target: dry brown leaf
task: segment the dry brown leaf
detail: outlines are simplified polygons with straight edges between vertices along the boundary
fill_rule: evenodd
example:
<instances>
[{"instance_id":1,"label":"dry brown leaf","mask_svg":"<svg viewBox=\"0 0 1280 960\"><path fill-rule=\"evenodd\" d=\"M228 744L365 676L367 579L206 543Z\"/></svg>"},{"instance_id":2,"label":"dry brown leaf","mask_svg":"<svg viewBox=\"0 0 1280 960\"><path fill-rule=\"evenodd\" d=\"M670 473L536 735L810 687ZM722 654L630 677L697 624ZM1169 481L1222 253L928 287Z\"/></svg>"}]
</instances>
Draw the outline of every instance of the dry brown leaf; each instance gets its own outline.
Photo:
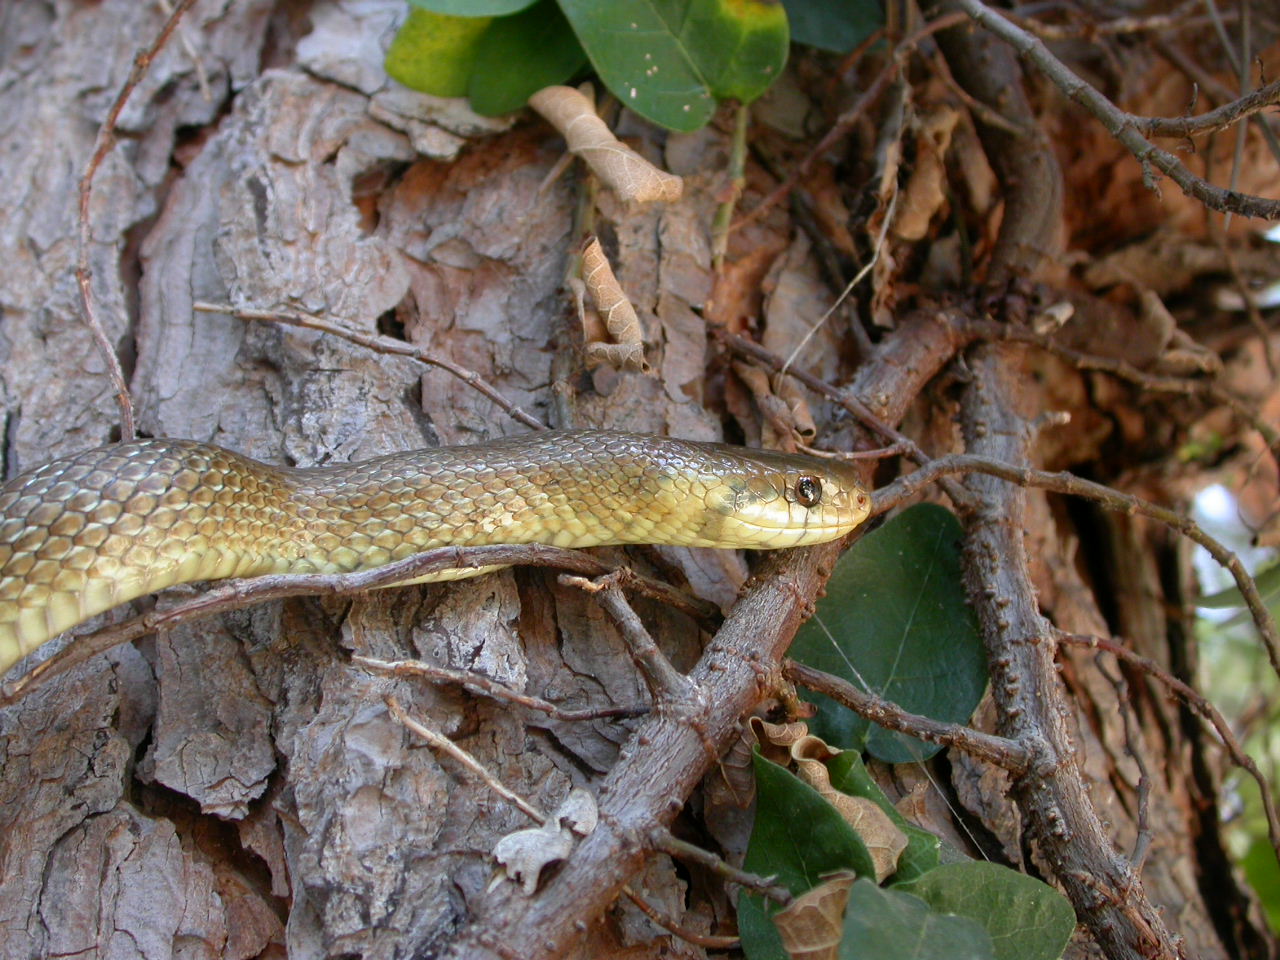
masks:
<instances>
[{"instance_id":1,"label":"dry brown leaf","mask_svg":"<svg viewBox=\"0 0 1280 960\"><path fill-rule=\"evenodd\" d=\"M893 227L894 234L903 240L918 240L927 235L930 222L946 201L946 183L945 160L953 131L959 118L959 112L947 105L939 105L924 113L916 123L916 155L914 167L898 201Z\"/></svg>"},{"instance_id":2,"label":"dry brown leaf","mask_svg":"<svg viewBox=\"0 0 1280 960\"><path fill-rule=\"evenodd\" d=\"M773 921L779 932L784 948L793 960L834 960L838 955L843 929L843 918L850 890L856 879L852 872L840 872L796 898L787 906L774 915Z\"/></svg>"},{"instance_id":3,"label":"dry brown leaf","mask_svg":"<svg viewBox=\"0 0 1280 960\"><path fill-rule=\"evenodd\" d=\"M564 86L553 86L542 89L529 98L529 104L553 125L565 138L569 151L582 158L601 181L611 188L623 202L677 201L682 194L683 182L681 178L659 169L615 138L605 123L598 117L590 100L576 89Z\"/></svg>"},{"instance_id":4,"label":"dry brown leaf","mask_svg":"<svg viewBox=\"0 0 1280 960\"><path fill-rule=\"evenodd\" d=\"M636 311L623 291L597 238L592 235L585 243L581 253L582 279L580 284L571 283L583 322L587 367L592 368L606 363L616 368L648 373L651 369L644 356L642 329ZM582 288L589 295L599 316L593 320L594 313L586 308L582 298ZM605 332L613 342L603 342ZM603 319L604 327L601 331L599 319Z\"/></svg>"},{"instance_id":5,"label":"dry brown leaf","mask_svg":"<svg viewBox=\"0 0 1280 960\"><path fill-rule=\"evenodd\" d=\"M758 717L751 717L748 722L750 730L754 735L762 756L766 759L783 766L787 765L790 759L792 745L808 736L808 727L806 723L798 722L775 724Z\"/></svg>"},{"instance_id":6,"label":"dry brown leaf","mask_svg":"<svg viewBox=\"0 0 1280 960\"><path fill-rule=\"evenodd\" d=\"M833 749L816 736L805 736L791 745L791 755L797 766L797 775L812 787L837 810L854 831L858 833L873 860L877 884L896 872L899 857L908 844L907 836L875 802L863 797L856 797L841 792L832 786L825 761L839 755L841 751Z\"/></svg>"},{"instance_id":7,"label":"dry brown leaf","mask_svg":"<svg viewBox=\"0 0 1280 960\"><path fill-rule=\"evenodd\" d=\"M705 782L704 789L709 804L745 809L754 797L754 778L752 768L754 738L747 728L742 728L729 749L722 757L717 767L717 775L710 775Z\"/></svg>"},{"instance_id":8,"label":"dry brown leaf","mask_svg":"<svg viewBox=\"0 0 1280 960\"><path fill-rule=\"evenodd\" d=\"M816 437L817 427L803 390L792 377L776 377L775 388L776 394L786 405L792 420L793 428L802 441L809 443Z\"/></svg>"}]
</instances>

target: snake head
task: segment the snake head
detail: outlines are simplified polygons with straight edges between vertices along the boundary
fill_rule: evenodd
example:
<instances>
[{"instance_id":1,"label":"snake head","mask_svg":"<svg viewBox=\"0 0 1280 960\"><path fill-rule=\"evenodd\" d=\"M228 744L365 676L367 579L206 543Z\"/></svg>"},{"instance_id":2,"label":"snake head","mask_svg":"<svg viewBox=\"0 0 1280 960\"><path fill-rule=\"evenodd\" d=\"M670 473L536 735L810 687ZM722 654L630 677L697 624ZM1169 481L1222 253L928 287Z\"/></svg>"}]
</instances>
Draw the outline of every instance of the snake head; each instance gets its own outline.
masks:
<instances>
[{"instance_id":1,"label":"snake head","mask_svg":"<svg viewBox=\"0 0 1280 960\"><path fill-rule=\"evenodd\" d=\"M709 483L709 506L703 537L722 546L732 545L755 549L773 549L822 543L842 537L867 518L872 500L851 463L764 451L737 452L733 455L743 461L741 469L719 474L716 485Z\"/></svg>"}]
</instances>

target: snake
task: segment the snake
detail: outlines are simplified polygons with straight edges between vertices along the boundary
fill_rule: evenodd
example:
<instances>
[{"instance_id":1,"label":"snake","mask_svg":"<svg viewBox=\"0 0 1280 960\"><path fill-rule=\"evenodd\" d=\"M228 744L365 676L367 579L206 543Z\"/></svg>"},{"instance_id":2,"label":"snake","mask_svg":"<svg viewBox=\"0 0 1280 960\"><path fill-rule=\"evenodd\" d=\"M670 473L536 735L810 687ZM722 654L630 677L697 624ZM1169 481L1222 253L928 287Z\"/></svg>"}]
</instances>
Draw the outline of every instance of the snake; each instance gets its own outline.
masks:
<instances>
[{"instance_id":1,"label":"snake","mask_svg":"<svg viewBox=\"0 0 1280 960\"><path fill-rule=\"evenodd\" d=\"M56 635L116 606L176 584L284 573L344 573L374 568L435 547L538 543L571 548L631 544L763 549L794 547L839 539L867 518L871 500L854 466L847 461L649 435L602 431L542 431L492 442L400 452L360 462L302 468L273 466L210 444L183 439L142 439L103 446L47 463L0 487L0 674ZM421 579L453 579L497 568L441 572Z\"/></svg>"}]
</instances>

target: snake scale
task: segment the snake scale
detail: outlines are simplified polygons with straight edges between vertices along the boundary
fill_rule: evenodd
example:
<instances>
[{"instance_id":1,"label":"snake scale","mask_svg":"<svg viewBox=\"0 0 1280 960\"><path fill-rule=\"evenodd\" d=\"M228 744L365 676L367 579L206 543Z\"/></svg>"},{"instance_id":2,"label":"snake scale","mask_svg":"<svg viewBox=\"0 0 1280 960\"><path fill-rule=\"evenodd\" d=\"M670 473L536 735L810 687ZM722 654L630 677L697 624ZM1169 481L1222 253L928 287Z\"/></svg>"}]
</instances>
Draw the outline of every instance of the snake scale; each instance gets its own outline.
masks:
<instances>
[{"instance_id":1,"label":"snake scale","mask_svg":"<svg viewBox=\"0 0 1280 960\"><path fill-rule=\"evenodd\" d=\"M54 636L113 606L177 583L276 573L337 573L371 568L438 546L539 543L568 547L639 543L734 548L784 548L840 538L867 517L871 503L852 466L838 461L645 435L589 431L540 433L478 445L425 449L356 463L300 469L271 466L214 446L188 440L142 440L101 447L45 464L0 488L0 673Z\"/></svg>"}]
</instances>

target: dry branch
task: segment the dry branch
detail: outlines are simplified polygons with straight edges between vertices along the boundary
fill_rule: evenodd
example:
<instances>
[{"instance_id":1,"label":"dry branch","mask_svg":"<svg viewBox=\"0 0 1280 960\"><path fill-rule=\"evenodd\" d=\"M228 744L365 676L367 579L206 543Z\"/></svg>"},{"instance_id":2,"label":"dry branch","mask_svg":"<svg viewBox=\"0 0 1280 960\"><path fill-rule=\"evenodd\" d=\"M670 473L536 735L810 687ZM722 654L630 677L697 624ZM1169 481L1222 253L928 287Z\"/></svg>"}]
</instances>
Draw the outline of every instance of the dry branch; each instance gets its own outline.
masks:
<instances>
[{"instance_id":1,"label":"dry branch","mask_svg":"<svg viewBox=\"0 0 1280 960\"><path fill-rule=\"evenodd\" d=\"M956 5L1030 61L1051 81L1069 97L1086 108L1112 136L1129 150L1141 164L1149 187L1157 189L1151 167L1164 173L1188 195L1214 210L1273 220L1280 219L1280 200L1255 196L1218 187L1195 175L1174 155L1156 147L1140 133L1134 118L1122 111L1094 87L1081 79L1049 51L1043 42L985 6L980 0L953 0Z\"/></svg>"}]
</instances>

